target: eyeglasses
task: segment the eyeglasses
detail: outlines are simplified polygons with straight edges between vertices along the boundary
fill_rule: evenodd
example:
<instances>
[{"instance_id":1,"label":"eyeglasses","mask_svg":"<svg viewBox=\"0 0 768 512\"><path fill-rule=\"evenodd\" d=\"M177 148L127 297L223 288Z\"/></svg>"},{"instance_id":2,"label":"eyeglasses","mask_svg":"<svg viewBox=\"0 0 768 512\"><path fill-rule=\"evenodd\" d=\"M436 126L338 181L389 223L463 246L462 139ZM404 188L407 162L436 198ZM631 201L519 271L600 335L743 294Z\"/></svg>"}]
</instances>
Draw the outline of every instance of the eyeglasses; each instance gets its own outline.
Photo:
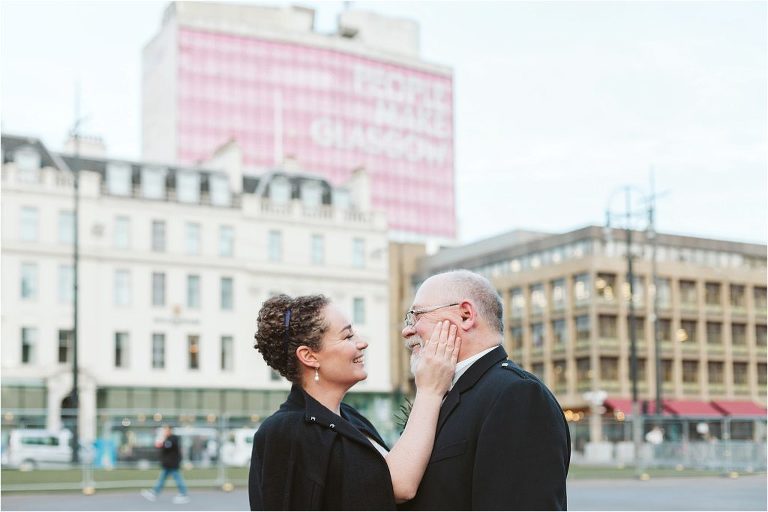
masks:
<instances>
[{"instance_id":1,"label":"eyeglasses","mask_svg":"<svg viewBox=\"0 0 768 512\"><path fill-rule=\"evenodd\" d=\"M461 303L452 303L448 304L427 307L416 310L410 309L406 314L404 320L404 327L412 327L415 323L417 316L422 314L432 312L443 308L455 306L459 305Z\"/></svg>"}]
</instances>

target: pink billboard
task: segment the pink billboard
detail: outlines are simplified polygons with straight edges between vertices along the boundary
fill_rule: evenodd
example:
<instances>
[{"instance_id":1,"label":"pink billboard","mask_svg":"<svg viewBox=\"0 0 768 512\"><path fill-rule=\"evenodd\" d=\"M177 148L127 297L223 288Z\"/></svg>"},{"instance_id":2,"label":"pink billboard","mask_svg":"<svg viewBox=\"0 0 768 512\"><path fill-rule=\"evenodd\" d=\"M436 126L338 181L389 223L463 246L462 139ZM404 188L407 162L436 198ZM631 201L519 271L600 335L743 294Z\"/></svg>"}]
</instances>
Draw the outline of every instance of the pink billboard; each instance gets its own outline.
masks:
<instances>
[{"instance_id":1,"label":"pink billboard","mask_svg":"<svg viewBox=\"0 0 768 512\"><path fill-rule=\"evenodd\" d=\"M364 167L371 177L373 207L387 212L391 230L427 236L455 238L453 126L453 89L451 76L340 51L304 45L180 28L178 41L177 158L187 164L208 158L215 148L234 137L243 148L246 165L261 168L272 166L287 156L295 158L305 171L322 174L337 186L347 180L355 168Z\"/></svg>"}]
</instances>

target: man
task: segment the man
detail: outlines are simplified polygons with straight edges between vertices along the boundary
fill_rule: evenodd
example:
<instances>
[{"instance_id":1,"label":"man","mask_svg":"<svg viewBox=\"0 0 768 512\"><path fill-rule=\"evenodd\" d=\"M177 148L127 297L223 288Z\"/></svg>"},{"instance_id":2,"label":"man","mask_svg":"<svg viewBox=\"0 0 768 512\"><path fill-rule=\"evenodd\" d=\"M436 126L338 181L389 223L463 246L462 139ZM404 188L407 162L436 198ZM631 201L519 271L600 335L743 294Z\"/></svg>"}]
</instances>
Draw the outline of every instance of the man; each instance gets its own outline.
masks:
<instances>
[{"instance_id":1,"label":"man","mask_svg":"<svg viewBox=\"0 0 768 512\"><path fill-rule=\"evenodd\" d=\"M152 490L142 490L140 494L150 501L155 501L157 497L162 491L166 480L168 476L173 476L176 482L178 488L179 494L173 498L173 503L178 504L188 503L190 500L187 494L187 489L179 469L182 458L179 437L173 434L171 425L163 425L163 438L156 441L155 445L160 451L160 459L162 470L156 484Z\"/></svg>"},{"instance_id":2,"label":"man","mask_svg":"<svg viewBox=\"0 0 768 512\"><path fill-rule=\"evenodd\" d=\"M437 322L447 320L456 325L462 343L452 387L445 399L440 412L433 452L416 496L402 508L413 510L562 510L567 509L566 480L570 458L570 438L568 426L561 409L553 395L537 378L509 361L503 347L503 310L500 297L488 280L464 269L431 276L418 289L411 309L407 314L402 334L412 352L411 359L418 358L422 340L426 340Z\"/></svg>"}]
</instances>

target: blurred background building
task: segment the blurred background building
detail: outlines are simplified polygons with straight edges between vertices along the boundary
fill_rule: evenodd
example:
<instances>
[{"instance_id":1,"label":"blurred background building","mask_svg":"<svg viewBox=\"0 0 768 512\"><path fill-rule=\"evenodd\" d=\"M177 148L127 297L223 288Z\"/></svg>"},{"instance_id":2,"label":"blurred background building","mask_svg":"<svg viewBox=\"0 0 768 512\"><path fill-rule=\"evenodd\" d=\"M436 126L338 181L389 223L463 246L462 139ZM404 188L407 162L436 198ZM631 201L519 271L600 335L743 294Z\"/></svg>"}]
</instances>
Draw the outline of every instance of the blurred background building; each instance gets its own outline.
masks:
<instances>
[{"instance_id":1,"label":"blurred background building","mask_svg":"<svg viewBox=\"0 0 768 512\"><path fill-rule=\"evenodd\" d=\"M369 379L355 387L370 415L391 423L388 314L388 249L385 216L366 207L370 203L366 171L354 171L346 187L331 185L327 179L306 173L290 161L258 177L241 175L240 149L233 143L221 149L207 165L199 167L123 161L53 153L36 139L6 135L2 136L2 268L3 272L2 373L3 424L60 428L72 382L73 222L73 169L81 170L79 330L80 430L85 441L110 435L96 417L129 410L150 418L159 413L167 420L202 414L206 419L223 413L255 423L283 402L289 384L269 369L251 345L260 302L275 294L324 293L350 313L358 330L371 341L366 357Z\"/></svg>"},{"instance_id":2,"label":"blurred background building","mask_svg":"<svg viewBox=\"0 0 768 512\"><path fill-rule=\"evenodd\" d=\"M505 301L505 347L511 359L541 378L557 397L571 424L575 450L581 451L588 440L627 440L629 432L620 424L631 415L627 263L624 231L591 226L562 234L515 231L464 246L447 249L422 259L413 286L432 274L456 268L468 268L489 277ZM695 418L735 416L766 417L766 245L658 234L658 301L664 415ZM645 415L654 413L656 367L655 362L652 246L645 232L634 232L632 250L635 261L634 296L638 353L638 388ZM765 437L764 422L746 422L746 439ZM596 417L589 423L590 413L595 412L588 397L598 391L605 395L597 411L607 422Z\"/></svg>"},{"instance_id":3,"label":"blurred background building","mask_svg":"<svg viewBox=\"0 0 768 512\"><path fill-rule=\"evenodd\" d=\"M453 240L456 235L454 180L453 80L450 68L424 61L419 55L419 28L416 22L357 10L344 10L339 16L336 34L314 32L314 10L301 7L279 7L211 2L172 2L167 9L160 30L144 49L142 114L143 158L153 161L178 162L187 165L207 160L213 151L228 140L236 140L243 150L243 162L250 172L259 172L281 161L287 155L326 178L334 186L346 182L352 169L364 167L371 177L373 207L387 213L391 238L403 241L429 241L434 244Z\"/></svg>"}]
</instances>

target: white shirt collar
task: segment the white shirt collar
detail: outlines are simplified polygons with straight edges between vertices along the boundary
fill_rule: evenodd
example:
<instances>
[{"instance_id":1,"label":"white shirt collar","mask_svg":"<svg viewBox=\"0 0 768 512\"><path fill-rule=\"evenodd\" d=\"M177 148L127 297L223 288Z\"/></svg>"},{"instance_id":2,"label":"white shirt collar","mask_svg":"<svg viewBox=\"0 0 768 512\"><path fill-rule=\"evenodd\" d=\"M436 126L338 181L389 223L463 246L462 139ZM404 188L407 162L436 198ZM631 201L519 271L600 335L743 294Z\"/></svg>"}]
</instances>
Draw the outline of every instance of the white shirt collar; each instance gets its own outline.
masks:
<instances>
[{"instance_id":1,"label":"white shirt collar","mask_svg":"<svg viewBox=\"0 0 768 512\"><path fill-rule=\"evenodd\" d=\"M462 361L457 363L455 370L454 376L450 387L452 388L463 374L467 371L472 364L473 364L483 356L490 352L498 347L498 345L487 349L473 356Z\"/></svg>"}]
</instances>

